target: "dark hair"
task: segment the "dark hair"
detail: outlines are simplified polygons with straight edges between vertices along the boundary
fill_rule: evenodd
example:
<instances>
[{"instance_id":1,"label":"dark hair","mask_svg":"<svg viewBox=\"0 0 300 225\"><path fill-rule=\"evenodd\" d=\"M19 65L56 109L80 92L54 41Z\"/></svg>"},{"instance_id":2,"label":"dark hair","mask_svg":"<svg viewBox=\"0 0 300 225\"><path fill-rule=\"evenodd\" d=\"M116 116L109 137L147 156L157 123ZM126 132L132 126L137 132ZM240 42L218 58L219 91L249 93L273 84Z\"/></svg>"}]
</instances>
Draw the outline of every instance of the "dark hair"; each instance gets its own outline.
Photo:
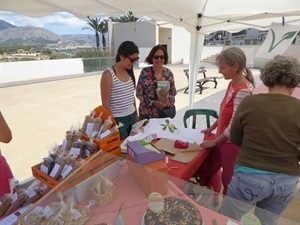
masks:
<instances>
[{"instance_id":1,"label":"dark hair","mask_svg":"<svg viewBox=\"0 0 300 225\"><path fill-rule=\"evenodd\" d=\"M224 50L217 56L216 61L217 62L223 61L226 64L230 66L233 66L236 62L239 66L238 72L241 72L246 77L248 81L252 83L253 86L255 86L254 78L252 73L250 69L246 67L246 56L245 54L240 48L236 47L230 47Z\"/></svg>"},{"instance_id":2,"label":"dark hair","mask_svg":"<svg viewBox=\"0 0 300 225\"><path fill-rule=\"evenodd\" d=\"M137 53L139 54L139 50L137 46L136 46L134 42L130 41L126 41L122 42L118 49L118 51L116 57L116 62L119 62L121 60L120 56L128 57L130 55ZM130 76L133 81L134 85L135 86L136 86L136 82L134 74L133 67L130 69L126 69L126 70Z\"/></svg>"},{"instance_id":3,"label":"dark hair","mask_svg":"<svg viewBox=\"0 0 300 225\"><path fill-rule=\"evenodd\" d=\"M165 64L169 63L168 62L168 54L166 49L161 45L157 45L153 47L150 52L148 56L146 57L145 62L147 62L149 64L153 64L153 59L155 52L159 50L160 48L164 53L164 58L165 56L164 63Z\"/></svg>"},{"instance_id":4,"label":"dark hair","mask_svg":"<svg viewBox=\"0 0 300 225\"><path fill-rule=\"evenodd\" d=\"M275 86L276 85L281 86L283 85L289 88L295 88L300 82L300 66L296 59L292 57L277 55L272 60L268 62L260 69L261 73L260 78L264 84L266 86L271 88Z\"/></svg>"}]
</instances>

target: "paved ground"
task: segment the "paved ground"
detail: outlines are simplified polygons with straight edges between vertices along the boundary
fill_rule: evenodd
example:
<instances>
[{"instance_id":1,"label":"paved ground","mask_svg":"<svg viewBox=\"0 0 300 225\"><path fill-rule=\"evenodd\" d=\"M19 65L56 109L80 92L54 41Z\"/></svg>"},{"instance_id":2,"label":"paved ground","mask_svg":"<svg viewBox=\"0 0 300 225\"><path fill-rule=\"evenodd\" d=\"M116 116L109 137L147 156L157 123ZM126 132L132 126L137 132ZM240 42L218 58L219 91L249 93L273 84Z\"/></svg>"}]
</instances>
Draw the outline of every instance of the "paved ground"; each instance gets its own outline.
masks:
<instances>
[{"instance_id":1,"label":"paved ground","mask_svg":"<svg viewBox=\"0 0 300 225\"><path fill-rule=\"evenodd\" d=\"M31 166L35 165L41 162L43 157L47 156L49 151L54 144L60 144L65 136L65 132L74 126L77 127L82 125L85 115L89 114L92 109L101 104L99 85L101 73L92 76L78 77L75 78L36 83L0 88L0 108L13 132L13 140L8 144L1 144L0 146L2 151L9 163L16 177L21 181L26 179L31 176ZM214 65L210 64L204 64L208 69L208 75L217 75L221 77L218 80L218 87L214 89L214 83L207 83L202 95L196 90L195 95L194 108L211 108L217 110L225 89L229 81L225 81ZM177 114L175 118L178 123L182 124L183 114L188 107L189 97L189 93L183 93L187 84L187 80L182 70L189 67L186 65L180 65L176 66L170 65L175 77L176 87L178 91L176 99ZM140 69L136 69L134 75L139 76ZM253 70L254 74L258 74L258 70Z\"/></svg>"}]
</instances>

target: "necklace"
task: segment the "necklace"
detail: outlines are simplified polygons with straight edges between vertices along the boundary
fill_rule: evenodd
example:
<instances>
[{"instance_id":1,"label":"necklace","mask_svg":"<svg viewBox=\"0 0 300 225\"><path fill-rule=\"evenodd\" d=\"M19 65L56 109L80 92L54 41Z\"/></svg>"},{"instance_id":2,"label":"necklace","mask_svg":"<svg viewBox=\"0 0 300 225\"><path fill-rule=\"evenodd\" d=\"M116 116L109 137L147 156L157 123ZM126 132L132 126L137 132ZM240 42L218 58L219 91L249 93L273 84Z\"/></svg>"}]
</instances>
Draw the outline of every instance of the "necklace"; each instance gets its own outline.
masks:
<instances>
[{"instance_id":1,"label":"necklace","mask_svg":"<svg viewBox=\"0 0 300 225\"><path fill-rule=\"evenodd\" d=\"M164 80L163 77L163 69L161 70L155 70L153 69L154 76L155 76L158 81L163 80Z\"/></svg>"}]
</instances>

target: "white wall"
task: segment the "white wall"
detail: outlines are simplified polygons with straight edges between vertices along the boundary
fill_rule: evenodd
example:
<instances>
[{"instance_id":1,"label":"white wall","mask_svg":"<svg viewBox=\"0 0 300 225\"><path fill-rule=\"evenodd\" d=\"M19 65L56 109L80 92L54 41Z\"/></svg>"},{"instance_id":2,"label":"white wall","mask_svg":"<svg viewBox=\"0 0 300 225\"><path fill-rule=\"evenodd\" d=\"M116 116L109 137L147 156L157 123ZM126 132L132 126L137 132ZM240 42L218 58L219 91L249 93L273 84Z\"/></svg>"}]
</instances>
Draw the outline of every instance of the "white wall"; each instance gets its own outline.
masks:
<instances>
[{"instance_id":1,"label":"white wall","mask_svg":"<svg viewBox=\"0 0 300 225\"><path fill-rule=\"evenodd\" d=\"M122 42L127 40L132 41L140 48L151 48L157 44L156 31L156 25L145 21L138 21L140 22L121 23L117 23L113 24L113 32L112 43L110 44L114 45L114 54L112 55L116 55L118 47Z\"/></svg>"},{"instance_id":2,"label":"white wall","mask_svg":"<svg viewBox=\"0 0 300 225\"><path fill-rule=\"evenodd\" d=\"M151 22L145 21L138 21L140 22L122 23L109 23L109 44L112 50L112 54L115 55L119 46L122 42L126 40L130 40L134 42L139 48L140 52L140 66L144 66L144 60L149 52L145 55L145 50L147 49L151 50L151 48L158 44L163 44L167 45L167 49L169 57L169 63L175 64L178 63L189 63L190 41L191 34L182 27L175 26L171 24L167 24L158 26Z\"/></svg>"},{"instance_id":3,"label":"white wall","mask_svg":"<svg viewBox=\"0 0 300 225\"><path fill-rule=\"evenodd\" d=\"M168 36L168 40L171 45L172 46L168 46L169 61L173 64L183 63L185 64L189 63L190 46L191 34L185 29L181 27L175 26L171 24L167 24L165 25L161 25L159 31L160 34L162 30L163 32L163 28L168 28L169 31L170 29L171 35ZM159 40L160 44L164 44L160 38Z\"/></svg>"},{"instance_id":4,"label":"white wall","mask_svg":"<svg viewBox=\"0 0 300 225\"><path fill-rule=\"evenodd\" d=\"M51 77L56 77L73 74L80 74L84 73L83 63L81 58L75 58L73 59L69 59L47 60L31 61L13 62L6 62L0 63L0 72L1 70L0 79L0 83L6 83L20 81L48 78Z\"/></svg>"},{"instance_id":5,"label":"white wall","mask_svg":"<svg viewBox=\"0 0 300 225\"><path fill-rule=\"evenodd\" d=\"M83 64L81 58L77 58L75 59L44 60L38 61L10 62L0 63L0 87L9 86L9 83L18 82L23 83L27 81L38 79L60 78L65 76L72 77L80 76L84 73ZM253 62L253 67L260 68L270 59L255 58L255 55L258 50L260 46L257 45L253 46L238 46L242 48L246 55L248 63L248 67L252 68L251 62ZM300 64L300 45L291 45L288 49L284 55L295 57ZM221 47L204 46L203 53L202 57L207 56L211 53L214 54L220 52L224 48L230 47L228 46ZM145 57L147 56L152 47L148 48L139 48L141 57L139 67L148 66L144 62ZM179 51L178 56L179 58L182 54ZM173 49L173 54L174 55L177 51Z\"/></svg>"},{"instance_id":6,"label":"white wall","mask_svg":"<svg viewBox=\"0 0 300 225\"><path fill-rule=\"evenodd\" d=\"M223 46L204 46L204 50L203 48L201 59L204 59L213 55L215 55L219 53L223 50Z\"/></svg>"},{"instance_id":7,"label":"white wall","mask_svg":"<svg viewBox=\"0 0 300 225\"><path fill-rule=\"evenodd\" d=\"M158 43L161 45L166 45L166 47L168 54L169 58L167 63L172 63L172 57L171 59L172 53L172 30L169 28L164 28L160 27L159 30L159 39Z\"/></svg>"}]
</instances>

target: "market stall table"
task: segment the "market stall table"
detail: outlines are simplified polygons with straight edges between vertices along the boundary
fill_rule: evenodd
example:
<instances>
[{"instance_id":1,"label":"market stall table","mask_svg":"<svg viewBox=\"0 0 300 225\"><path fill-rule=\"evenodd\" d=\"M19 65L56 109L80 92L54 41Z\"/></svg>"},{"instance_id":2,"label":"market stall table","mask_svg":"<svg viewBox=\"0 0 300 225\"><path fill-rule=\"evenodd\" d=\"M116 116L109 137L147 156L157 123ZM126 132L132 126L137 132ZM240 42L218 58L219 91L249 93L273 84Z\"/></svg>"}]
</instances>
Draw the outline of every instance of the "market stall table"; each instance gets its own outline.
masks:
<instances>
[{"instance_id":1,"label":"market stall table","mask_svg":"<svg viewBox=\"0 0 300 225\"><path fill-rule=\"evenodd\" d=\"M90 211L89 220L84 224L88 225L105 223L103 224L113 224L119 213L123 216L124 224L143 224L143 218L148 206L148 195L144 192L131 174L126 164L121 168L121 172L119 176L112 180L114 187L113 201L107 203L105 206L101 207L95 205L90 207ZM195 202L192 198L185 194L183 190L179 188L185 185L187 182L173 177L172 181L167 179L168 189L168 193L163 197L173 197L185 200L193 204L199 211L205 224L212 224L213 219L218 224L227 224L229 220L233 221L225 216L204 207ZM54 189L43 200L38 202L36 206L45 207L53 202L60 202L61 200L58 194ZM86 207L89 204L93 198L89 196L79 204ZM21 225L28 225L24 220L25 214L20 219ZM64 196L64 201L67 201L67 196ZM240 224L234 220L235 224Z\"/></svg>"},{"instance_id":2,"label":"market stall table","mask_svg":"<svg viewBox=\"0 0 300 225\"><path fill-rule=\"evenodd\" d=\"M189 163L183 163L170 159L169 163L168 164L168 174L170 175L186 181L190 180L193 176L198 170L199 168L208 156L210 152L210 149L204 149ZM205 136L205 140L210 140L216 137L212 134L208 136Z\"/></svg>"}]
</instances>

